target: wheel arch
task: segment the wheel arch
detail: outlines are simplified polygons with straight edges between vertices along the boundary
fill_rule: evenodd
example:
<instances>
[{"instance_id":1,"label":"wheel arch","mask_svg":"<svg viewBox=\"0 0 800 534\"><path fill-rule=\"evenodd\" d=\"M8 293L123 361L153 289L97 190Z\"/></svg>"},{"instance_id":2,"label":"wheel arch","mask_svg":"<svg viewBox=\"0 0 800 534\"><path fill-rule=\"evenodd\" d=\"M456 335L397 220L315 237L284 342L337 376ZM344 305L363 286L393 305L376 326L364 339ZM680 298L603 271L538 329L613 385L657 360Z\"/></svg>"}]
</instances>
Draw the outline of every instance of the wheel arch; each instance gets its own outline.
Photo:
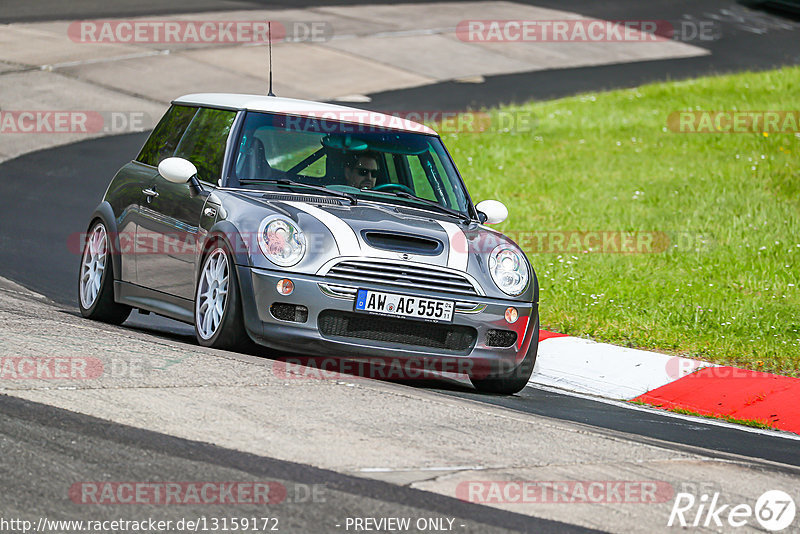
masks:
<instances>
[{"instance_id":1,"label":"wheel arch","mask_svg":"<svg viewBox=\"0 0 800 534\"><path fill-rule=\"evenodd\" d=\"M114 281L121 280L121 263L120 258L121 250L120 241L113 209L109 202L103 200L96 208L92 214L89 224L87 227L87 233L99 221L103 223L106 228L106 231L111 241L112 269Z\"/></svg>"},{"instance_id":2,"label":"wheel arch","mask_svg":"<svg viewBox=\"0 0 800 534\"><path fill-rule=\"evenodd\" d=\"M250 251L237 227L229 221L224 220L216 223L209 228L202 242L199 247L195 270L195 281L198 280L204 259L209 252L215 242L219 240L223 241L233 257L235 266L251 266L250 255Z\"/></svg>"},{"instance_id":3,"label":"wheel arch","mask_svg":"<svg viewBox=\"0 0 800 534\"><path fill-rule=\"evenodd\" d=\"M198 248L198 253L195 270L195 284L198 284L204 260L217 241L222 241L230 252L234 259L234 265L230 268L236 271L236 278L243 313L244 327L251 340L262 335L262 329L255 303L252 279L249 275L249 271L252 266L250 258L250 250L237 227L229 221L223 220L216 223L209 228L202 243Z\"/></svg>"}]
</instances>

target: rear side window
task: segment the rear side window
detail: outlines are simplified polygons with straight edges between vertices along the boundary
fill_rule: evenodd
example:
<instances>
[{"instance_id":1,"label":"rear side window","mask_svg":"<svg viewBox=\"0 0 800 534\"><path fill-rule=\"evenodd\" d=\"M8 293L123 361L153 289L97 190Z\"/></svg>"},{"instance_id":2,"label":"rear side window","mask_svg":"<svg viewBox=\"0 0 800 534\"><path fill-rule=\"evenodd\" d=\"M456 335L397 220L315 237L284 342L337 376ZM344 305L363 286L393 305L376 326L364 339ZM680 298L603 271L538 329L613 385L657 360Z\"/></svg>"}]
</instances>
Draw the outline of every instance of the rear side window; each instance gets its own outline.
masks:
<instances>
[{"instance_id":1,"label":"rear side window","mask_svg":"<svg viewBox=\"0 0 800 534\"><path fill-rule=\"evenodd\" d=\"M173 105L162 118L151 134L136 160L147 165L157 166L165 158L172 156L187 127L196 113L197 108L177 105Z\"/></svg>"},{"instance_id":2,"label":"rear side window","mask_svg":"<svg viewBox=\"0 0 800 534\"><path fill-rule=\"evenodd\" d=\"M236 115L235 111L204 108L199 108L195 114L175 150L174 156L185 158L193 163L198 171L198 179L209 183L217 184L221 174L227 139Z\"/></svg>"}]
</instances>

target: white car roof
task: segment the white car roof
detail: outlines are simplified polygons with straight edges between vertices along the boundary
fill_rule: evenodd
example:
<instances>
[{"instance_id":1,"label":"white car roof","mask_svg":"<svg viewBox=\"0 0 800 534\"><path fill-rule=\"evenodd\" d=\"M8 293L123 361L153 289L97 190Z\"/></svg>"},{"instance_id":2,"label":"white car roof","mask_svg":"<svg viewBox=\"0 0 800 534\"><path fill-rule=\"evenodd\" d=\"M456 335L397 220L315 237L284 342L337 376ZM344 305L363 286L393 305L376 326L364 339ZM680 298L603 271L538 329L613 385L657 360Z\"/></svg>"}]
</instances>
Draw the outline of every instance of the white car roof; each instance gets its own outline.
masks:
<instances>
[{"instance_id":1,"label":"white car roof","mask_svg":"<svg viewBox=\"0 0 800 534\"><path fill-rule=\"evenodd\" d=\"M424 125L398 116L350 107L305 100L249 94L219 93L200 93L184 95L174 100L173 104L185 104L241 110L268 112L362 124L379 128L384 128L433 135L438 135L434 130Z\"/></svg>"}]
</instances>

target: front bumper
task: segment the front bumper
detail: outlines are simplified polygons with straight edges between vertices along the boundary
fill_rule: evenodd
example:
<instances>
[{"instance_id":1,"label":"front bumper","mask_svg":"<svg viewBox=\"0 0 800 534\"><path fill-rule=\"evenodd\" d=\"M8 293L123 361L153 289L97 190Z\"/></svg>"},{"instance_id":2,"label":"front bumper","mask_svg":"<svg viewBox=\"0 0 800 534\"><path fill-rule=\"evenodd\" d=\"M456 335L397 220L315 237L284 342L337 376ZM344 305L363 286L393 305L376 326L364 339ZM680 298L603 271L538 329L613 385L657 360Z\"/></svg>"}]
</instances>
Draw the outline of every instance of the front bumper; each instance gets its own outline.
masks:
<instances>
[{"instance_id":1,"label":"front bumper","mask_svg":"<svg viewBox=\"0 0 800 534\"><path fill-rule=\"evenodd\" d=\"M520 364L530 350L535 351L538 345L538 308L536 303L418 290L414 288L365 283L357 286L321 276L287 273L237 265L246 330L255 342L275 350L310 356L326 356L346 358L375 358L405 361L412 359L447 361L454 364L443 368L465 370L474 374L506 372ZM452 323L427 323L412 319L390 318L354 312L355 291L359 288L431 298L457 301ZM271 310L274 304L304 305L308 311L306 320L301 322L277 319ZM516 339L510 346L497 346L497 330L514 332ZM294 291L288 296L281 295L276 288L278 281L288 277L294 284ZM519 319L511 325L505 319L505 311L511 305L519 312Z\"/></svg>"}]
</instances>

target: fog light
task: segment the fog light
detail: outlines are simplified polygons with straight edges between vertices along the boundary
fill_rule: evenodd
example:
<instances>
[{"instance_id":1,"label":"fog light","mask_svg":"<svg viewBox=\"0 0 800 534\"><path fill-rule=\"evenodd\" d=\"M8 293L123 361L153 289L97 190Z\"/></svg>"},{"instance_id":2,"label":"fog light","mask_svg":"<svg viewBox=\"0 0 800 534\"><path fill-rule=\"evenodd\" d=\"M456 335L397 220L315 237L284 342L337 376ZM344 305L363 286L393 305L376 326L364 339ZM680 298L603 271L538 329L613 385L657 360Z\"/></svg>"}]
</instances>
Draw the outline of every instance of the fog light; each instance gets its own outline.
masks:
<instances>
[{"instance_id":1,"label":"fog light","mask_svg":"<svg viewBox=\"0 0 800 534\"><path fill-rule=\"evenodd\" d=\"M289 295L293 292L294 286L293 282L288 279L281 279L277 284L276 288L279 293L283 295Z\"/></svg>"},{"instance_id":2,"label":"fog light","mask_svg":"<svg viewBox=\"0 0 800 534\"><path fill-rule=\"evenodd\" d=\"M518 318L518 311L513 307L508 307L505 312L505 317L506 321L510 324L512 324L516 322Z\"/></svg>"},{"instance_id":3,"label":"fog light","mask_svg":"<svg viewBox=\"0 0 800 534\"><path fill-rule=\"evenodd\" d=\"M306 306L281 303L273 303L270 308L271 314L277 319L284 321L289 321L301 323L305 323L308 318L308 310Z\"/></svg>"}]
</instances>

